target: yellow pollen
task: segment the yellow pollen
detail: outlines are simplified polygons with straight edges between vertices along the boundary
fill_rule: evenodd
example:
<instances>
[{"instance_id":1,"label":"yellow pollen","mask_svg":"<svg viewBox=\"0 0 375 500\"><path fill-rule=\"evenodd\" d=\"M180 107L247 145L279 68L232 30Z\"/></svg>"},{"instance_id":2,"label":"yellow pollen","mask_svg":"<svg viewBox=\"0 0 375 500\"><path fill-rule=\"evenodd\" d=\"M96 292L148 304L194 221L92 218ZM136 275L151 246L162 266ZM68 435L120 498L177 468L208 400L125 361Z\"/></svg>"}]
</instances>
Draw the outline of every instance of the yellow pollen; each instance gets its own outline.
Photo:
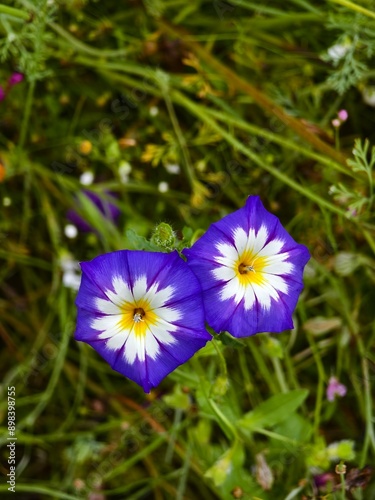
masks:
<instances>
[{"instance_id":1,"label":"yellow pollen","mask_svg":"<svg viewBox=\"0 0 375 500\"><path fill-rule=\"evenodd\" d=\"M260 285L265 282L264 269L267 264L267 257L259 257L251 251L247 250L240 255L235 265L235 269L237 277L242 285L255 284Z\"/></svg>"},{"instance_id":2,"label":"yellow pollen","mask_svg":"<svg viewBox=\"0 0 375 500\"><path fill-rule=\"evenodd\" d=\"M137 301L131 302L124 302L121 307L121 314L118 325L121 329L129 331L129 330L137 336L145 336L152 325L156 325L158 321L158 317L151 308L149 301L142 298Z\"/></svg>"}]
</instances>

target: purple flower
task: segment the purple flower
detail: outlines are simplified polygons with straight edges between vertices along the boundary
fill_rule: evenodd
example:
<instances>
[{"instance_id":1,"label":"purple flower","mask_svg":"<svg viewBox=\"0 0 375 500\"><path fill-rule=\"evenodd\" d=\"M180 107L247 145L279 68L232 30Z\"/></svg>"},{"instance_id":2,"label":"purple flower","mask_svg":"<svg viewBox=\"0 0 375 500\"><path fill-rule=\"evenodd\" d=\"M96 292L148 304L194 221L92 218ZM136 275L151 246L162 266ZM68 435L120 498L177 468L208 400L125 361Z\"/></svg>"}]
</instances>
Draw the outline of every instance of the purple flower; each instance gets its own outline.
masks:
<instances>
[{"instance_id":1,"label":"purple flower","mask_svg":"<svg viewBox=\"0 0 375 500\"><path fill-rule=\"evenodd\" d=\"M211 327L218 332L226 330L236 337L243 337L262 332L280 332L286 329L293 328L292 315L303 287L303 269L310 257L307 247L296 243L283 227L277 217L265 210L258 196L250 196L244 207L211 225L207 232L189 249L182 251L188 258L187 262L200 281L203 292L206 320Z\"/></svg>"},{"instance_id":2,"label":"purple flower","mask_svg":"<svg viewBox=\"0 0 375 500\"><path fill-rule=\"evenodd\" d=\"M122 250L99 256L89 262L81 262L82 279L76 302L78 309L77 327L74 339L88 343L117 371L139 384L147 392L160 383L163 378L191 357L211 339L204 325L204 312L200 285L193 273L175 250L170 254L139 251Z\"/></svg>"},{"instance_id":3,"label":"purple flower","mask_svg":"<svg viewBox=\"0 0 375 500\"><path fill-rule=\"evenodd\" d=\"M10 86L13 86L23 81L24 77L22 73L15 72L9 77L8 81L8 85Z\"/></svg>"},{"instance_id":4,"label":"purple flower","mask_svg":"<svg viewBox=\"0 0 375 500\"><path fill-rule=\"evenodd\" d=\"M347 391L347 390L346 386L340 383L338 379L334 376L331 376L329 380L327 388L326 395L328 401L332 402L335 400L336 396L342 397L346 395Z\"/></svg>"},{"instance_id":5,"label":"purple flower","mask_svg":"<svg viewBox=\"0 0 375 500\"><path fill-rule=\"evenodd\" d=\"M114 224L121 213L119 208L109 200L114 199L110 193L100 194L86 190L82 190L83 194L90 200L103 215L107 219ZM85 232L95 232L95 230L77 211L70 209L72 210L68 210L67 215L68 220L74 224L80 231ZM80 206L79 201L77 201L78 209Z\"/></svg>"},{"instance_id":6,"label":"purple flower","mask_svg":"<svg viewBox=\"0 0 375 500\"><path fill-rule=\"evenodd\" d=\"M314 482L315 486L319 489L324 489L328 484L329 483L334 484L335 480L335 475L329 472L325 472L325 473L318 474L313 477Z\"/></svg>"},{"instance_id":7,"label":"purple flower","mask_svg":"<svg viewBox=\"0 0 375 500\"><path fill-rule=\"evenodd\" d=\"M6 96L6 94L3 87L1 85L0 88L0 101L4 100Z\"/></svg>"}]
</instances>

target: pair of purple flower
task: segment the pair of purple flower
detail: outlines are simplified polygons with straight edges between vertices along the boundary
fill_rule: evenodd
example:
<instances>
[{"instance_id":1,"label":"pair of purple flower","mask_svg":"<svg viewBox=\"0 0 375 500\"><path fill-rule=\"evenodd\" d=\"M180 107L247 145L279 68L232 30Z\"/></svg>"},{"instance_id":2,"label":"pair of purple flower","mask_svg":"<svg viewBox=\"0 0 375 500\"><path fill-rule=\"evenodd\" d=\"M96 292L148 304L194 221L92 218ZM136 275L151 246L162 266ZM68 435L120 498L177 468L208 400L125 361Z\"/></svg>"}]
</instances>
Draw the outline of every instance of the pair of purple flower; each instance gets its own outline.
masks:
<instances>
[{"instance_id":1,"label":"pair of purple flower","mask_svg":"<svg viewBox=\"0 0 375 500\"><path fill-rule=\"evenodd\" d=\"M303 287L303 269L310 256L306 247L296 243L283 227L277 217L266 211L258 196L250 196L245 206L212 225L202 237L189 249L182 250L187 262L175 251L170 254L124 250L102 255L81 265L83 277L76 301L78 316L75 338L89 344L117 371L136 382L147 392L160 383L163 378L190 358L212 338L205 328L205 322L217 332L227 331L236 337L245 337L261 332L279 332L293 327L292 315Z\"/></svg>"}]
</instances>

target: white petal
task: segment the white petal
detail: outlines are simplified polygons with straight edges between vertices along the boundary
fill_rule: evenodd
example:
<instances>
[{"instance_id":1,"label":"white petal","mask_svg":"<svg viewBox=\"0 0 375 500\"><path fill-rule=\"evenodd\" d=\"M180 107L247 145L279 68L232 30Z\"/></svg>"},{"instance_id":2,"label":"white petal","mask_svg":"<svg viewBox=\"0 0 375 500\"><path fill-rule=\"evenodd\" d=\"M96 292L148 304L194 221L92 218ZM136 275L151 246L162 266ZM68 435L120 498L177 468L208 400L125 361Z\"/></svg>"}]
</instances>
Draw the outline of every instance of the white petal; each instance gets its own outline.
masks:
<instances>
[{"instance_id":1,"label":"white petal","mask_svg":"<svg viewBox=\"0 0 375 500\"><path fill-rule=\"evenodd\" d=\"M269 308L270 310L271 303L271 299L269 290L267 286L263 285L255 284L254 282L253 286L254 292L257 299L261 306L268 310Z\"/></svg>"},{"instance_id":2,"label":"white petal","mask_svg":"<svg viewBox=\"0 0 375 500\"><path fill-rule=\"evenodd\" d=\"M233 233L235 246L239 255L242 255L246 248L248 244L248 235L244 230L242 227L238 227L234 229Z\"/></svg>"},{"instance_id":3,"label":"white petal","mask_svg":"<svg viewBox=\"0 0 375 500\"><path fill-rule=\"evenodd\" d=\"M267 285L271 287L277 291L279 291L285 294L289 293L288 292L288 286L284 279L282 277L275 275L269 275L266 277L266 281Z\"/></svg>"},{"instance_id":4,"label":"white petal","mask_svg":"<svg viewBox=\"0 0 375 500\"><path fill-rule=\"evenodd\" d=\"M245 310L250 310L253 306L256 300L254 290L252 286L250 285L249 284L246 288L244 296L244 304Z\"/></svg>"},{"instance_id":5,"label":"white petal","mask_svg":"<svg viewBox=\"0 0 375 500\"><path fill-rule=\"evenodd\" d=\"M232 279L236 276L236 274L233 268L228 267L224 266L222 266L211 271L213 275L217 280L228 281Z\"/></svg>"},{"instance_id":6,"label":"white petal","mask_svg":"<svg viewBox=\"0 0 375 500\"><path fill-rule=\"evenodd\" d=\"M284 252L282 253L278 253L274 255L268 256L267 257L267 263L273 264L271 263L275 262L282 262L291 257L289 252Z\"/></svg>"},{"instance_id":7,"label":"white petal","mask_svg":"<svg viewBox=\"0 0 375 500\"><path fill-rule=\"evenodd\" d=\"M161 322L156 325L149 326L153 335L157 340L159 342L166 345L170 345L175 344L177 340L170 332L178 329L174 325L170 325L165 322Z\"/></svg>"},{"instance_id":8,"label":"white petal","mask_svg":"<svg viewBox=\"0 0 375 500\"><path fill-rule=\"evenodd\" d=\"M238 253L236 249L233 245L231 245L224 243L220 243L216 245L217 250L221 253L222 257L220 256L215 256L214 259L215 261L228 267L233 267L238 258Z\"/></svg>"},{"instance_id":9,"label":"white petal","mask_svg":"<svg viewBox=\"0 0 375 500\"><path fill-rule=\"evenodd\" d=\"M240 283L238 279L234 279L226 283L221 292L220 296L221 300L225 300L227 299L234 298L234 299L237 304L241 301L244 296L245 292L245 287Z\"/></svg>"},{"instance_id":10,"label":"white petal","mask_svg":"<svg viewBox=\"0 0 375 500\"><path fill-rule=\"evenodd\" d=\"M267 263L262 272L269 274L277 275L288 274L293 274L295 267L292 263L288 262L274 262L270 264Z\"/></svg>"},{"instance_id":11,"label":"white petal","mask_svg":"<svg viewBox=\"0 0 375 500\"><path fill-rule=\"evenodd\" d=\"M255 237L254 242L252 249L254 254L259 254L259 253L264 247L268 238L269 234L266 226L262 225L259 229Z\"/></svg>"},{"instance_id":12,"label":"white petal","mask_svg":"<svg viewBox=\"0 0 375 500\"><path fill-rule=\"evenodd\" d=\"M236 304L237 304L244 298L246 291L248 285L244 285L239 282L238 283L238 289L236 294L234 298Z\"/></svg>"},{"instance_id":13,"label":"white petal","mask_svg":"<svg viewBox=\"0 0 375 500\"><path fill-rule=\"evenodd\" d=\"M150 303L150 308L153 309L161 307L166 303L172 298L175 291L175 288L171 286L167 286L166 288L156 291L160 284L155 283L149 290L145 297Z\"/></svg>"},{"instance_id":14,"label":"white petal","mask_svg":"<svg viewBox=\"0 0 375 500\"><path fill-rule=\"evenodd\" d=\"M159 307L161 308L154 309L153 312L160 318L169 323L172 323L177 321L181 319L182 315L181 311L177 309L170 307Z\"/></svg>"},{"instance_id":15,"label":"white petal","mask_svg":"<svg viewBox=\"0 0 375 500\"><path fill-rule=\"evenodd\" d=\"M133 294L135 301L139 300L145 296L147 291L147 279L145 274L137 279L133 286Z\"/></svg>"},{"instance_id":16,"label":"white petal","mask_svg":"<svg viewBox=\"0 0 375 500\"><path fill-rule=\"evenodd\" d=\"M98 317L93 319L90 326L95 330L102 332L106 332L112 330L117 334L117 330L121 330L120 324L121 316L119 315L106 315L108 316ZM106 337L100 337L103 338L108 338Z\"/></svg>"},{"instance_id":17,"label":"white petal","mask_svg":"<svg viewBox=\"0 0 375 500\"><path fill-rule=\"evenodd\" d=\"M96 298L95 301L95 305L99 312L103 314L110 315L115 315L120 314L120 310L118 306L110 300L105 300L100 298Z\"/></svg>"},{"instance_id":18,"label":"white petal","mask_svg":"<svg viewBox=\"0 0 375 500\"><path fill-rule=\"evenodd\" d=\"M146 356L152 358L150 359L155 359L158 355L160 352L160 348L158 343L151 331L148 331L146 335L144 336L145 344L145 352Z\"/></svg>"},{"instance_id":19,"label":"white petal","mask_svg":"<svg viewBox=\"0 0 375 500\"><path fill-rule=\"evenodd\" d=\"M133 333L131 334L130 334L127 340L124 351L124 357L125 359L129 364L133 364L137 356L138 350L138 337Z\"/></svg>"},{"instance_id":20,"label":"white petal","mask_svg":"<svg viewBox=\"0 0 375 500\"><path fill-rule=\"evenodd\" d=\"M128 302L133 302L133 296L130 288L128 283L124 281L122 277L118 276L115 276L112 281L112 284L116 294L118 295L121 302L119 303Z\"/></svg>"},{"instance_id":21,"label":"white petal","mask_svg":"<svg viewBox=\"0 0 375 500\"><path fill-rule=\"evenodd\" d=\"M106 343L106 347L111 350L117 350L122 348L127 340L130 333L130 331L126 331L124 330L119 333L115 335L108 339Z\"/></svg>"},{"instance_id":22,"label":"white petal","mask_svg":"<svg viewBox=\"0 0 375 500\"><path fill-rule=\"evenodd\" d=\"M276 239L271 241L258 252L258 256L262 256L266 257L270 256L274 256L278 254L283 246L284 246L285 241L278 239Z\"/></svg>"}]
</instances>

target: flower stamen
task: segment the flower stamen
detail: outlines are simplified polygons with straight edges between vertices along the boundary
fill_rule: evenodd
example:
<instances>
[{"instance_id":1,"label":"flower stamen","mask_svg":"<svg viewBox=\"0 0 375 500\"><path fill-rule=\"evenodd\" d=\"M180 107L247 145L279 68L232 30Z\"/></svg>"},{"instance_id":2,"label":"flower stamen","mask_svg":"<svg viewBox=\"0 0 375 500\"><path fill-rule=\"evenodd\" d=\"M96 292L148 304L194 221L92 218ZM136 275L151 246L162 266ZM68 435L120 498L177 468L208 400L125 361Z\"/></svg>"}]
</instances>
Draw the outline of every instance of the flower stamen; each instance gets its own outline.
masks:
<instances>
[{"instance_id":1,"label":"flower stamen","mask_svg":"<svg viewBox=\"0 0 375 500\"><path fill-rule=\"evenodd\" d=\"M251 265L249 265L242 263L238 266L238 270L240 274L247 274L250 270L250 272L256 272L253 266Z\"/></svg>"},{"instance_id":2,"label":"flower stamen","mask_svg":"<svg viewBox=\"0 0 375 500\"><path fill-rule=\"evenodd\" d=\"M136 323L140 323L138 322L144 321L143 318L145 315L146 314L143 308L136 308L135 310L134 308L133 321Z\"/></svg>"}]
</instances>

